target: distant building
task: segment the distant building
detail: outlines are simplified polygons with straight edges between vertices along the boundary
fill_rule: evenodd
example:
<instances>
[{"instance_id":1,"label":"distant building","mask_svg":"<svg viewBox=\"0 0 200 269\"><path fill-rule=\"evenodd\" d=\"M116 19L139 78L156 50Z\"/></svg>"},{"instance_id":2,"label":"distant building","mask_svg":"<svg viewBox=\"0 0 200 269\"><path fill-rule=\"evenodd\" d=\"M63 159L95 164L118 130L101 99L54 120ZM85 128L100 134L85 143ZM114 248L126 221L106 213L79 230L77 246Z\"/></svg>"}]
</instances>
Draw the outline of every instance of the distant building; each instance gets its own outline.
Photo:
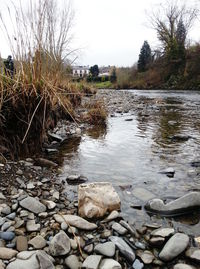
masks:
<instances>
[{"instance_id":1,"label":"distant building","mask_svg":"<svg viewBox=\"0 0 200 269\"><path fill-rule=\"evenodd\" d=\"M90 70L89 66L73 66L72 69L74 78L75 77L84 77L89 75Z\"/></svg>"},{"instance_id":2,"label":"distant building","mask_svg":"<svg viewBox=\"0 0 200 269\"><path fill-rule=\"evenodd\" d=\"M107 77L110 76L111 66L103 66L99 68L99 77L103 77L103 76Z\"/></svg>"}]
</instances>

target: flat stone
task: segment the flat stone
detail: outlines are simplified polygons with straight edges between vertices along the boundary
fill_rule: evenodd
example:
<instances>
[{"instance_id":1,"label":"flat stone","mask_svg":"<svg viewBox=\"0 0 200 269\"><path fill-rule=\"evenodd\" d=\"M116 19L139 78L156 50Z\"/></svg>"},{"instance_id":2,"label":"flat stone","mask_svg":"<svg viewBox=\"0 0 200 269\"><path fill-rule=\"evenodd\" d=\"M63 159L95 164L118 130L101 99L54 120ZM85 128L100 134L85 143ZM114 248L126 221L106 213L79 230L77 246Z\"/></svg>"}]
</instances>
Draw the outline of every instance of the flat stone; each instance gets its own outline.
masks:
<instances>
[{"instance_id":1,"label":"flat stone","mask_svg":"<svg viewBox=\"0 0 200 269\"><path fill-rule=\"evenodd\" d=\"M34 182L33 184L32 182L27 184L27 189L30 189L31 190L35 188Z\"/></svg>"},{"instance_id":2,"label":"flat stone","mask_svg":"<svg viewBox=\"0 0 200 269\"><path fill-rule=\"evenodd\" d=\"M15 250L9 248L1 247L0 248L0 259L5 260L9 260L16 256L18 252Z\"/></svg>"},{"instance_id":3,"label":"flat stone","mask_svg":"<svg viewBox=\"0 0 200 269\"><path fill-rule=\"evenodd\" d=\"M12 223L11 221L7 221L9 222L5 222L2 226L1 229L2 231L6 231L7 229L11 227Z\"/></svg>"},{"instance_id":4,"label":"flat stone","mask_svg":"<svg viewBox=\"0 0 200 269\"><path fill-rule=\"evenodd\" d=\"M137 198L141 200L146 202L147 201L151 199L155 198L155 195L147 190L143 188L134 188L132 192L133 195Z\"/></svg>"},{"instance_id":5,"label":"flat stone","mask_svg":"<svg viewBox=\"0 0 200 269\"><path fill-rule=\"evenodd\" d=\"M186 235L181 233L177 233L171 237L167 242L160 253L159 256L160 259L167 262L172 260L184 251L187 247L189 243L189 237Z\"/></svg>"},{"instance_id":6,"label":"flat stone","mask_svg":"<svg viewBox=\"0 0 200 269\"><path fill-rule=\"evenodd\" d=\"M21 206L26 209L36 214L38 214L46 211L46 206L38 201L38 200L34 198L29 196L29 197L26 198L20 201L20 206Z\"/></svg>"},{"instance_id":7,"label":"flat stone","mask_svg":"<svg viewBox=\"0 0 200 269\"><path fill-rule=\"evenodd\" d=\"M28 232L33 232L41 230L40 229L40 224L36 224L35 221L36 220L28 220L26 226L26 228Z\"/></svg>"},{"instance_id":8,"label":"flat stone","mask_svg":"<svg viewBox=\"0 0 200 269\"><path fill-rule=\"evenodd\" d=\"M36 161L36 165L38 165L42 167L55 168L59 165L54 162L49 160L48 160L44 158L37 158Z\"/></svg>"},{"instance_id":9,"label":"flat stone","mask_svg":"<svg viewBox=\"0 0 200 269\"><path fill-rule=\"evenodd\" d=\"M100 264L99 269L122 269L121 265L116 261L112 259L103 259Z\"/></svg>"},{"instance_id":10,"label":"flat stone","mask_svg":"<svg viewBox=\"0 0 200 269\"><path fill-rule=\"evenodd\" d=\"M135 254L131 248L129 246L122 238L116 236L112 236L108 238L116 245L116 246L122 254L123 255L132 263L135 259Z\"/></svg>"},{"instance_id":11,"label":"flat stone","mask_svg":"<svg viewBox=\"0 0 200 269\"><path fill-rule=\"evenodd\" d=\"M2 192L0 192L0 200L6 200L6 198Z\"/></svg>"},{"instance_id":12,"label":"flat stone","mask_svg":"<svg viewBox=\"0 0 200 269\"><path fill-rule=\"evenodd\" d=\"M115 254L115 244L112 242L107 242L105 243L96 245L94 249L94 251L98 254L100 254L107 257L113 257Z\"/></svg>"},{"instance_id":13,"label":"flat stone","mask_svg":"<svg viewBox=\"0 0 200 269\"><path fill-rule=\"evenodd\" d=\"M14 212L10 214L5 217L10 220L14 220L16 216L16 213Z\"/></svg>"},{"instance_id":14,"label":"flat stone","mask_svg":"<svg viewBox=\"0 0 200 269\"><path fill-rule=\"evenodd\" d=\"M112 226L112 229L116 231L118 234L123 235L127 233L127 228L126 230L123 226L116 222L114 222Z\"/></svg>"},{"instance_id":15,"label":"flat stone","mask_svg":"<svg viewBox=\"0 0 200 269\"><path fill-rule=\"evenodd\" d=\"M98 269L99 267L100 262L102 258L102 256L98 255L91 255L87 257L84 262L82 266L82 268L93 269Z\"/></svg>"},{"instance_id":16,"label":"flat stone","mask_svg":"<svg viewBox=\"0 0 200 269\"><path fill-rule=\"evenodd\" d=\"M97 183L83 184L79 185L78 190L78 210L79 214L81 217L92 218L97 218L102 217L108 213L113 211L114 210L119 210L121 205L120 199L118 195L111 184L107 182L99 182Z\"/></svg>"},{"instance_id":17,"label":"flat stone","mask_svg":"<svg viewBox=\"0 0 200 269\"><path fill-rule=\"evenodd\" d=\"M74 255L71 255L65 259L65 263L69 269L77 269L81 268L81 264L82 266L81 261L80 263L78 257Z\"/></svg>"},{"instance_id":18,"label":"flat stone","mask_svg":"<svg viewBox=\"0 0 200 269\"><path fill-rule=\"evenodd\" d=\"M161 228L157 229L151 232L151 236L158 237L168 237L174 234L175 232L176 231L172 228Z\"/></svg>"},{"instance_id":19,"label":"flat stone","mask_svg":"<svg viewBox=\"0 0 200 269\"><path fill-rule=\"evenodd\" d=\"M32 246L36 249L43 249L46 245L46 241L42 236L38 235L32 239L27 243Z\"/></svg>"},{"instance_id":20,"label":"flat stone","mask_svg":"<svg viewBox=\"0 0 200 269\"><path fill-rule=\"evenodd\" d=\"M200 249L198 248L193 247L189 248L186 252L185 255L191 259L197 262L200 262Z\"/></svg>"},{"instance_id":21,"label":"flat stone","mask_svg":"<svg viewBox=\"0 0 200 269\"><path fill-rule=\"evenodd\" d=\"M56 214L55 213L54 218L57 221L55 222L62 223L64 221L66 221L67 224L71 226L73 226L79 229L86 230L93 230L97 228L97 225L93 223L91 223L84 219L78 216L74 215L62 215Z\"/></svg>"},{"instance_id":22,"label":"flat stone","mask_svg":"<svg viewBox=\"0 0 200 269\"><path fill-rule=\"evenodd\" d=\"M27 238L24 236L19 236L17 237L16 246L17 250L21 252L22 251L26 251L28 249L28 245Z\"/></svg>"},{"instance_id":23,"label":"flat stone","mask_svg":"<svg viewBox=\"0 0 200 269\"><path fill-rule=\"evenodd\" d=\"M60 196L59 192L57 191L56 190L53 194L53 198L56 198L54 199L59 200Z\"/></svg>"},{"instance_id":24,"label":"flat stone","mask_svg":"<svg viewBox=\"0 0 200 269\"><path fill-rule=\"evenodd\" d=\"M196 267L194 267L194 266L181 263L177 264L172 268L175 269L196 269Z\"/></svg>"},{"instance_id":25,"label":"flat stone","mask_svg":"<svg viewBox=\"0 0 200 269\"><path fill-rule=\"evenodd\" d=\"M69 253L71 248L70 240L66 233L62 231L59 232L59 233L54 236L49 245L49 250L51 255L54 256L60 256L65 255Z\"/></svg>"}]
</instances>

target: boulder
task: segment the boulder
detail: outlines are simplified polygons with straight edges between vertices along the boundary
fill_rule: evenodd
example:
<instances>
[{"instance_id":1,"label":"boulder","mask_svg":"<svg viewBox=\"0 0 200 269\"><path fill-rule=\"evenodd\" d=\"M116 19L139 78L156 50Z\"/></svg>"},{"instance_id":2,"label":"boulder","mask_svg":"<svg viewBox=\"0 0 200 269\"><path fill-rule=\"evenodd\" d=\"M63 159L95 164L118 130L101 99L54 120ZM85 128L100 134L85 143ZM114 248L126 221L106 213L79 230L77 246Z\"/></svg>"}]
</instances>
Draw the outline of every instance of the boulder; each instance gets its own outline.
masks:
<instances>
[{"instance_id":1,"label":"boulder","mask_svg":"<svg viewBox=\"0 0 200 269\"><path fill-rule=\"evenodd\" d=\"M83 184L79 185L78 192L78 210L79 214L81 217L92 218L97 218L102 217L108 213L112 212L114 210L119 210L121 204L120 199L118 195L110 183L105 182L101 182L99 183Z\"/></svg>"},{"instance_id":2,"label":"boulder","mask_svg":"<svg viewBox=\"0 0 200 269\"><path fill-rule=\"evenodd\" d=\"M187 247L189 243L189 237L186 235L182 233L177 233L171 237L167 242L160 253L159 256L160 259L166 262L172 260L184 251Z\"/></svg>"}]
</instances>

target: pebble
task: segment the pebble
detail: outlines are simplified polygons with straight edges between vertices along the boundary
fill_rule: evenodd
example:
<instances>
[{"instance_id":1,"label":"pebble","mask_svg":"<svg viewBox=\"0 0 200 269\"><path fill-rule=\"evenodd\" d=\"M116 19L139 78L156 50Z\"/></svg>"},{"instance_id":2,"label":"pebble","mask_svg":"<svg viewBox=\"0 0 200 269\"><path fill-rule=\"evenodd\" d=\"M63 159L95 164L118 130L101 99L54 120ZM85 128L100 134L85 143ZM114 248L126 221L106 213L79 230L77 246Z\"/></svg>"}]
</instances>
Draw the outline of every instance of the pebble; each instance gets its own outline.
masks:
<instances>
[{"instance_id":1,"label":"pebble","mask_svg":"<svg viewBox=\"0 0 200 269\"><path fill-rule=\"evenodd\" d=\"M46 206L38 201L37 199L29 196L29 197L26 198L20 201L20 206L21 206L26 209L36 214L43 212L47 211L46 210Z\"/></svg>"},{"instance_id":2,"label":"pebble","mask_svg":"<svg viewBox=\"0 0 200 269\"><path fill-rule=\"evenodd\" d=\"M122 269L121 265L116 261L112 259L103 259L100 264L99 269Z\"/></svg>"},{"instance_id":3,"label":"pebble","mask_svg":"<svg viewBox=\"0 0 200 269\"><path fill-rule=\"evenodd\" d=\"M36 249L43 249L46 245L46 240L40 235L38 235L32 239L28 241L28 244L32 246Z\"/></svg>"},{"instance_id":4,"label":"pebble","mask_svg":"<svg viewBox=\"0 0 200 269\"><path fill-rule=\"evenodd\" d=\"M102 254L104 256L109 257L113 257L115 254L115 244L111 242L107 242L105 243L96 245L94 249L94 251L98 254Z\"/></svg>"},{"instance_id":5,"label":"pebble","mask_svg":"<svg viewBox=\"0 0 200 269\"><path fill-rule=\"evenodd\" d=\"M175 269L196 269L196 267L194 267L194 266L181 263L177 264L172 268Z\"/></svg>"},{"instance_id":6,"label":"pebble","mask_svg":"<svg viewBox=\"0 0 200 269\"><path fill-rule=\"evenodd\" d=\"M112 229L116 231L117 233L121 235L125 235L127 232L127 228L126 230L123 226L116 222L114 222L112 226Z\"/></svg>"},{"instance_id":7,"label":"pebble","mask_svg":"<svg viewBox=\"0 0 200 269\"><path fill-rule=\"evenodd\" d=\"M40 230L40 224L36 224L35 221L36 220L28 220L26 226L27 231L30 232L35 232Z\"/></svg>"},{"instance_id":8,"label":"pebble","mask_svg":"<svg viewBox=\"0 0 200 269\"><path fill-rule=\"evenodd\" d=\"M157 229L151 232L151 236L157 237L155 236L162 237L168 237L174 234L175 232L176 231L172 228L161 228Z\"/></svg>"},{"instance_id":9,"label":"pebble","mask_svg":"<svg viewBox=\"0 0 200 269\"><path fill-rule=\"evenodd\" d=\"M15 233L13 232L0 232L0 238L6 241L10 241L13 240L14 236L15 238Z\"/></svg>"},{"instance_id":10,"label":"pebble","mask_svg":"<svg viewBox=\"0 0 200 269\"><path fill-rule=\"evenodd\" d=\"M184 251L187 247L189 243L189 237L186 235L182 233L177 233L171 237L167 242L163 248L159 255L160 259L166 262L172 260Z\"/></svg>"},{"instance_id":11,"label":"pebble","mask_svg":"<svg viewBox=\"0 0 200 269\"><path fill-rule=\"evenodd\" d=\"M9 260L16 256L18 252L15 250L9 248L1 247L0 250L0 259L5 260Z\"/></svg>"},{"instance_id":12,"label":"pebble","mask_svg":"<svg viewBox=\"0 0 200 269\"><path fill-rule=\"evenodd\" d=\"M185 254L187 257L199 263L200 263L200 249L198 248L196 248L192 247L188 249Z\"/></svg>"},{"instance_id":13,"label":"pebble","mask_svg":"<svg viewBox=\"0 0 200 269\"><path fill-rule=\"evenodd\" d=\"M133 262L135 259L135 254L131 248L129 246L122 238L116 236L112 236L108 239L110 239L112 243L113 242L122 254L123 255L131 262Z\"/></svg>"},{"instance_id":14,"label":"pebble","mask_svg":"<svg viewBox=\"0 0 200 269\"><path fill-rule=\"evenodd\" d=\"M19 236L17 237L16 246L17 250L21 252L22 251L26 251L28 249L28 245L27 238L24 236Z\"/></svg>"},{"instance_id":15,"label":"pebble","mask_svg":"<svg viewBox=\"0 0 200 269\"><path fill-rule=\"evenodd\" d=\"M144 268L144 264L137 259L136 259L133 264L132 267L134 269L143 269Z\"/></svg>"},{"instance_id":16,"label":"pebble","mask_svg":"<svg viewBox=\"0 0 200 269\"><path fill-rule=\"evenodd\" d=\"M87 257L82 265L82 268L94 269L98 269L99 267L100 262L102 258L102 256L98 255L91 255Z\"/></svg>"},{"instance_id":17,"label":"pebble","mask_svg":"<svg viewBox=\"0 0 200 269\"><path fill-rule=\"evenodd\" d=\"M81 268L81 263L79 261L78 257L74 255L71 255L65 259L65 263L69 269L77 269Z\"/></svg>"},{"instance_id":18,"label":"pebble","mask_svg":"<svg viewBox=\"0 0 200 269\"><path fill-rule=\"evenodd\" d=\"M54 256L60 256L65 255L69 253L71 248L70 240L66 233L62 231L59 232L59 233L54 236L49 245L49 250L51 255Z\"/></svg>"}]
</instances>

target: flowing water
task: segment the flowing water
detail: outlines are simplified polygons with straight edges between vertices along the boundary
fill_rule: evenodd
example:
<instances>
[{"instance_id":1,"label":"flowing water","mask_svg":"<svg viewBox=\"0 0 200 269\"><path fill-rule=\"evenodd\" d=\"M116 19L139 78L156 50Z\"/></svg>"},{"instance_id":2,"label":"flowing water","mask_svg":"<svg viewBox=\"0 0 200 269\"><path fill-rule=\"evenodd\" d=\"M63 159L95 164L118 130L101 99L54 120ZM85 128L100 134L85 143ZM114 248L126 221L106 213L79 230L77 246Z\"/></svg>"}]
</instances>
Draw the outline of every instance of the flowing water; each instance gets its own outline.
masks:
<instances>
[{"instance_id":1,"label":"flowing water","mask_svg":"<svg viewBox=\"0 0 200 269\"><path fill-rule=\"evenodd\" d=\"M123 215L131 221L148 221L150 217L146 214L144 210L137 210L130 206L144 205L145 201L154 197L178 197L190 191L195 190L200 191L200 168L193 168L190 162L200 160L200 93L188 91L159 91L133 90L128 92L129 95L133 95L134 103L134 107L126 113L115 113L113 117L108 118L107 128L91 128L84 133L81 138L74 138L62 147L61 154L64 158L63 165L63 172L60 178L65 178L70 174L80 174L88 178L88 182L99 181L106 181L110 182L114 185L120 196L122 203L122 209ZM173 223L190 230L191 226L188 227L187 222L194 224L192 227L194 233L199 227L199 217L193 216L192 220L177 220ZM170 167L175 170L174 178L170 178L159 172Z\"/></svg>"}]
</instances>

